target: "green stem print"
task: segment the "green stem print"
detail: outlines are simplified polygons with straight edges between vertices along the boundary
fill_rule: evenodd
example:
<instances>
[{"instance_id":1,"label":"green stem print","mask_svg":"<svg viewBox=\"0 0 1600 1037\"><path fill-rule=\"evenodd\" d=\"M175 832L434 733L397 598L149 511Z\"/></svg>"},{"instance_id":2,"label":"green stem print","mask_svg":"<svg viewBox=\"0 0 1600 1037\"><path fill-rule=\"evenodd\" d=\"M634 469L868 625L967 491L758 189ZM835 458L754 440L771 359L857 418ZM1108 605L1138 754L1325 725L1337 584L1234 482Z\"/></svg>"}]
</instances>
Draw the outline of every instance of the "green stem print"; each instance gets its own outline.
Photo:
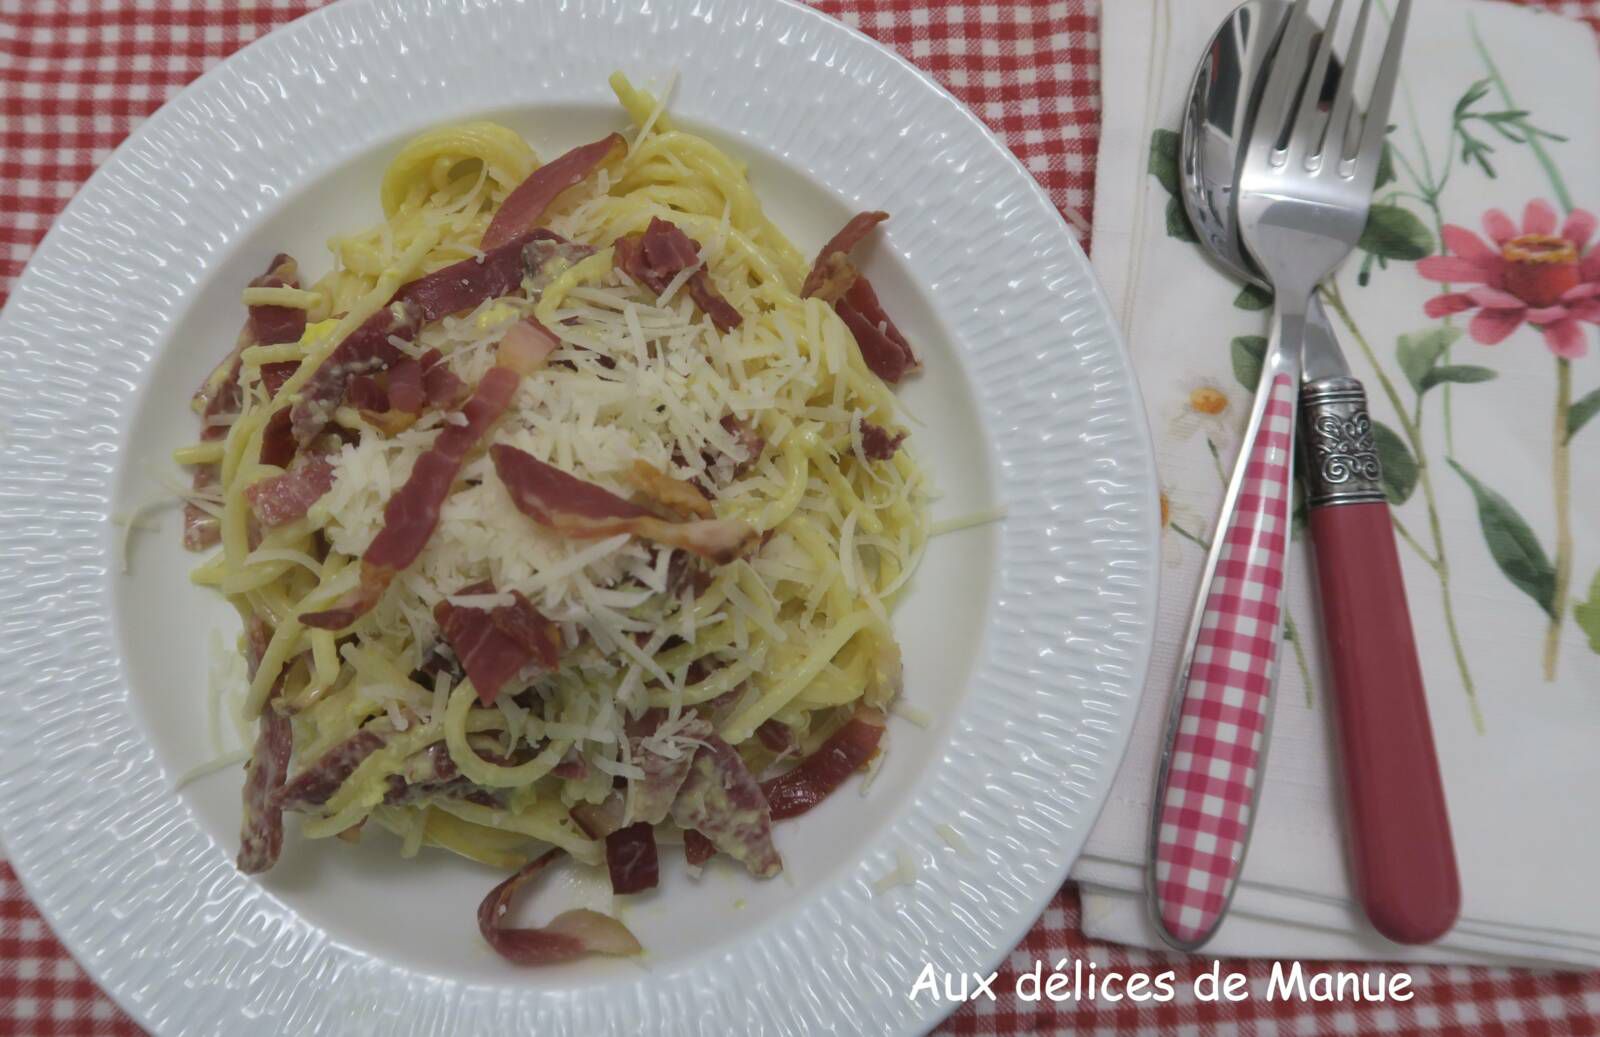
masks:
<instances>
[{"instance_id":1,"label":"green stem print","mask_svg":"<svg viewBox=\"0 0 1600 1037\"><path fill-rule=\"evenodd\" d=\"M1397 387L1351 313L1336 280L1320 289L1325 303L1336 314L1376 374L1380 388L1399 422L1403 440L1385 426L1376 425L1375 434L1391 506L1398 511L1420 486L1426 513L1429 546L1425 546L1396 512L1393 520L1400 538L1432 569L1440 585L1440 602L1455 665L1460 676L1474 727L1482 734L1486 729L1457 619L1442 523L1421 423L1423 396L1434 386L1449 383L1437 377L1438 360L1460 332L1451 328L1425 341L1403 335L1397 348L1401 366L1417 397L1409 411Z\"/></svg>"},{"instance_id":2,"label":"green stem print","mask_svg":"<svg viewBox=\"0 0 1600 1037\"><path fill-rule=\"evenodd\" d=\"M1556 550L1552 599L1552 613L1547 630L1544 652L1544 675L1547 681L1555 680L1559 655L1561 630L1572 573L1574 548L1570 511L1570 449L1568 431L1572 402L1572 384L1571 361L1559 356L1556 360L1557 370L1557 395L1554 418L1552 476L1555 496L1556 518Z\"/></svg>"}]
</instances>

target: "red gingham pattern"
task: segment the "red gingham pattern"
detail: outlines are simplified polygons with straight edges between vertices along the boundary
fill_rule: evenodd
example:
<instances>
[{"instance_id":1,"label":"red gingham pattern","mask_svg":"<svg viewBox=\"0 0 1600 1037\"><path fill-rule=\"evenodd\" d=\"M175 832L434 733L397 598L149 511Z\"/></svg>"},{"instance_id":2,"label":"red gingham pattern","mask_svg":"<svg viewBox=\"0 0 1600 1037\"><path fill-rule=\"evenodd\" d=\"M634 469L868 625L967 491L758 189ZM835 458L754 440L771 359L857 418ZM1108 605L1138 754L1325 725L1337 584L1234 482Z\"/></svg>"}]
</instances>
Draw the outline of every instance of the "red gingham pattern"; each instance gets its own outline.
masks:
<instances>
[{"instance_id":1,"label":"red gingham pattern","mask_svg":"<svg viewBox=\"0 0 1600 1037\"><path fill-rule=\"evenodd\" d=\"M1161 925L1183 945L1206 938L1220 920L1242 865L1264 747L1271 688L1277 655L1292 495L1292 467L1296 382L1282 373L1273 381L1247 465L1232 521L1226 529L1205 604L1162 782L1155 795L1161 806L1156 849L1156 888Z\"/></svg>"},{"instance_id":2,"label":"red gingham pattern","mask_svg":"<svg viewBox=\"0 0 1600 1037\"><path fill-rule=\"evenodd\" d=\"M270 29L321 4L314 0L0 0L0 300L61 207L132 128L195 76ZM1181 996L1212 961L1088 942L1080 933L1077 895L1068 885L1004 964L994 985L997 1001L981 1000L958 1011L942 1029L957 1034L1073 1033L1123 1037L1138 1034L1469 1034L1506 1032L1559 1035L1600 1034L1600 975L1560 975L1482 968L1410 967L1419 995L1410 1003L1355 1007L1266 1001L1259 995L1239 1004L1198 1004L1188 995L1166 1005L1101 1002L1026 1002L1014 995L1017 975L1039 960L1048 969L1064 959L1094 961L1103 970L1174 971ZM1099 122L1098 7L1097 1L819 0L818 7L875 37L933 74L1004 137L1070 218L1091 213ZM8 866L0 861L0 1036L138 1035L141 1031L98 990L51 935ZM1588 17L1600 29L1600 0L1529 0L1563 14ZM1225 961L1222 970L1247 972L1262 992L1270 963Z\"/></svg>"}]
</instances>

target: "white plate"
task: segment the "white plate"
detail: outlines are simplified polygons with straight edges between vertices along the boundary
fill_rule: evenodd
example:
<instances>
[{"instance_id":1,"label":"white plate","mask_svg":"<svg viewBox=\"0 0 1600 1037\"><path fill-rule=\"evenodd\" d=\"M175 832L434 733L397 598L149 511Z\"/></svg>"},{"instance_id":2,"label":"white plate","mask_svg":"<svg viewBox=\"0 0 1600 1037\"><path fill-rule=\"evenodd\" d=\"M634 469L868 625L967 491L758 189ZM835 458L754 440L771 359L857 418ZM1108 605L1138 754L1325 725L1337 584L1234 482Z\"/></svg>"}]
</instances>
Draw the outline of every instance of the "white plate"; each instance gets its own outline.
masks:
<instances>
[{"instance_id":1,"label":"white plate","mask_svg":"<svg viewBox=\"0 0 1600 1037\"><path fill-rule=\"evenodd\" d=\"M639 1032L910 1032L932 1025L944 1008L906 994L926 961L948 970L987 969L1023 935L1062 880L1102 803L1131 726L1151 638L1157 517L1150 446L1127 358L1085 258L1036 183L972 115L908 63L828 18L782 0L577 0L560 4L446 0L355 0L307 17L234 55L169 103L124 144L61 215L16 288L0 328L0 826L26 887L79 961L134 1015L159 1034ZM118 573L116 516L147 499L167 451L193 434L186 395L235 336L239 287L281 248L318 272L327 235L376 220L379 171L400 140L430 124L488 114L523 130L545 156L623 123L604 81L614 67L658 83L674 65L683 72L673 114L744 158L774 218L809 252L856 209L885 208L895 214L866 267L927 364L902 395L923 422L912 442L945 491L936 518L1004 503L1006 522L937 539L895 624L908 660L907 700L935 718L930 730L895 720L885 768L865 798L855 784L778 835L790 878L761 884L716 868L697 886L669 867L662 891L627 907L626 918L650 951L642 964L598 960L550 970L514 970L481 944L473 909L498 876L439 851L402 863L382 836L354 847L289 839L281 866L259 881L236 873L238 773L213 776L174 794L172 778L204 759L208 631L234 629L221 604L188 585L175 514L136 541L129 575ZM872 893L903 850L919 864L916 886ZM944 822L959 831L973 854L958 854L935 831Z\"/></svg>"}]
</instances>

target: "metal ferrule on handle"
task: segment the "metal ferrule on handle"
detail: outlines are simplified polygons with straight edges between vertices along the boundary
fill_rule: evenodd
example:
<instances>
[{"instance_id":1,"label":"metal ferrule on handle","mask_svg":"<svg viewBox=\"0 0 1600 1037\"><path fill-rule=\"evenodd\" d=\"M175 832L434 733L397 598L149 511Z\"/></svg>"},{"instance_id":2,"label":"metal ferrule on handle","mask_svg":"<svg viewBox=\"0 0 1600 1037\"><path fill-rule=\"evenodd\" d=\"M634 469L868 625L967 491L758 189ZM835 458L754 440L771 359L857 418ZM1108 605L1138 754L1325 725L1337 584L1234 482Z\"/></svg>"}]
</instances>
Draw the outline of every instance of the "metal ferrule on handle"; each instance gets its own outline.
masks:
<instances>
[{"instance_id":1,"label":"metal ferrule on handle","mask_svg":"<svg viewBox=\"0 0 1600 1037\"><path fill-rule=\"evenodd\" d=\"M1302 475L1308 508L1384 501L1382 473L1363 387L1357 379L1343 375L1304 384L1300 401L1303 429L1304 465Z\"/></svg>"}]
</instances>

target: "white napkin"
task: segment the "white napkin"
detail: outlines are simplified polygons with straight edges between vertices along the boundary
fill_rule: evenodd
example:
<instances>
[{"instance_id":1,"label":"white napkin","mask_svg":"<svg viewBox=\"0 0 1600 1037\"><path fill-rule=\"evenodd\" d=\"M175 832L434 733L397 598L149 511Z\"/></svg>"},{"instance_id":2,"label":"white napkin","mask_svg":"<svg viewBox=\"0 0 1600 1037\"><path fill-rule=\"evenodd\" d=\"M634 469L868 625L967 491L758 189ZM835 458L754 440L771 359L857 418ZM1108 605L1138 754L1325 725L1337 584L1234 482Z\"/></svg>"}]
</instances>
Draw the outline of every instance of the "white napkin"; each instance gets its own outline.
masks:
<instances>
[{"instance_id":1,"label":"white napkin","mask_svg":"<svg viewBox=\"0 0 1600 1037\"><path fill-rule=\"evenodd\" d=\"M1414 263L1419 245L1437 253L1440 225L1458 225L1485 239L1485 213L1504 209L1520 235L1529 201L1547 200L1559 238L1572 207L1600 214L1600 62L1586 26L1521 7L1459 0L1417 0L1392 123L1397 179L1381 188L1384 261L1356 252L1337 277L1337 291L1361 337L1335 315L1335 329L1370 398L1373 417L1405 443L1413 440L1377 373L1382 370L1409 418L1426 383L1417 431L1428 489L1417 480L1414 449L1384 457L1410 493L1395 512L1423 552L1444 551L1457 636L1449 630L1440 573L1406 542L1400 546L1461 871L1464 904L1459 925L1435 946L1405 949L1376 935L1354 903L1346 864L1318 621L1309 589L1309 546L1302 540L1292 553L1288 610L1298 638L1284 645L1263 789L1242 885L1208 955L1600 965L1600 559L1600 418L1579 428L1568 443L1567 542L1558 552L1554 433L1560 380L1569 379L1573 426L1600 395L1600 326L1579 320L1557 346L1575 355L1563 374L1541 328L1522 321L1496 346L1474 340L1508 328L1516 311L1463 309L1446 322L1423 311L1429 298L1472 289L1497 308L1517 303L1464 280L1461 261ZM1155 653L1131 748L1074 876L1083 884L1085 932L1108 940L1159 947L1142 898L1148 815L1162 726L1205 551L1188 537L1209 538L1249 403L1252 336L1267 335L1267 312L1236 305L1239 289L1171 231L1180 205L1169 197L1156 132L1176 130L1194 63L1235 0L1120 0L1102 6L1103 124L1092 259L1125 332L1144 388L1165 490L1164 571ZM1529 296L1579 277L1600 282L1600 251L1582 269L1517 267L1508 285ZM1545 661L1557 569L1567 572L1550 678ZM1562 312L1600 322L1600 306L1573 300ZM1437 212L1424 200L1448 169ZM1446 232L1454 253L1472 247L1465 234ZM1430 345L1460 335L1429 367ZM1545 231L1546 211L1535 205L1531 228ZM1456 278L1449 288L1424 274Z\"/></svg>"}]
</instances>

